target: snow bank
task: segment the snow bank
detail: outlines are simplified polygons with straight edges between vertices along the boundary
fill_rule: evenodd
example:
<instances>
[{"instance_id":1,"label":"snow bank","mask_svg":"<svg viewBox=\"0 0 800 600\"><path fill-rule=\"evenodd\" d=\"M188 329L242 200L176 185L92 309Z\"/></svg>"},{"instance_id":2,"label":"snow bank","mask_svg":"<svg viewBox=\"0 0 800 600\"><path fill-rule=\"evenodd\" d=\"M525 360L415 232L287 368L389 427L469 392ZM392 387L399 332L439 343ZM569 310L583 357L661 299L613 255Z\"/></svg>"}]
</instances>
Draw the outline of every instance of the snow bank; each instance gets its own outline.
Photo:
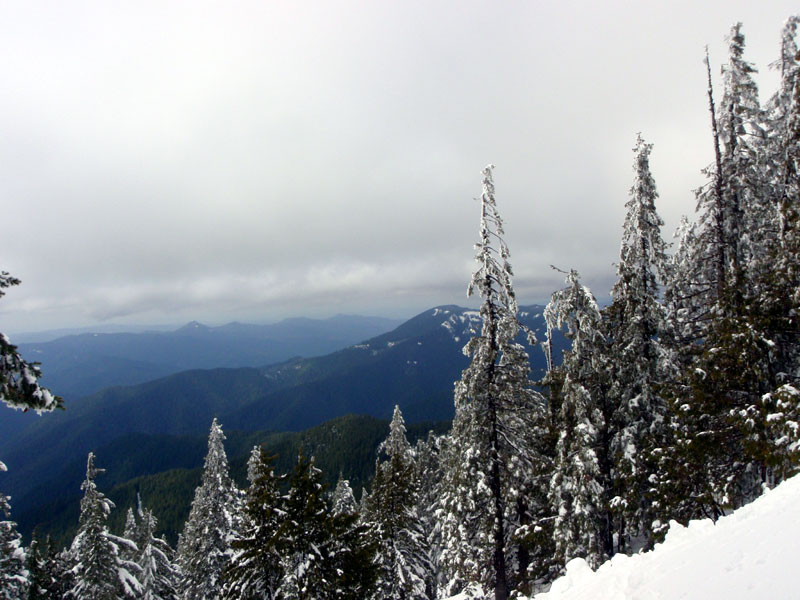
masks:
<instances>
[{"instance_id":1,"label":"snow bank","mask_svg":"<svg viewBox=\"0 0 800 600\"><path fill-rule=\"evenodd\" d=\"M568 562L566 574L554 582L549 592L535 595L535 600L774 600L800 599L800 579L798 575L798 560L800 556L800 476L795 476L748 505L714 523L710 520L694 521L685 528L673 522L665 541L650 552L631 556L617 555L593 573L582 558Z\"/></svg>"}]
</instances>

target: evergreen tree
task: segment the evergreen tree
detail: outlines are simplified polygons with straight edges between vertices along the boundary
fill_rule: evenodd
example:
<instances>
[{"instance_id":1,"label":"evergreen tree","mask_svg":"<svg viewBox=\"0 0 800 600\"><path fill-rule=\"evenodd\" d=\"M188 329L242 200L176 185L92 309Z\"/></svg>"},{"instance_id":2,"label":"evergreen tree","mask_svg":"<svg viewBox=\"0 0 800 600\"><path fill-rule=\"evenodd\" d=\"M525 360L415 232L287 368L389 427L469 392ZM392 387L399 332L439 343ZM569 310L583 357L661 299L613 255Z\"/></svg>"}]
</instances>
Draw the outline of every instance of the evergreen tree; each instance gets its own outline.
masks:
<instances>
[{"instance_id":1,"label":"evergreen tree","mask_svg":"<svg viewBox=\"0 0 800 600\"><path fill-rule=\"evenodd\" d=\"M276 536L283 575L278 592L279 598L361 600L371 596L376 576L374 563L375 549L366 534L365 528L357 523L357 516L344 514L332 516L325 501L325 486L322 481L321 471L300 453L290 478L290 488L283 505L285 513Z\"/></svg>"},{"instance_id":2,"label":"evergreen tree","mask_svg":"<svg viewBox=\"0 0 800 600\"><path fill-rule=\"evenodd\" d=\"M765 318L764 281L778 236L777 210L769 195L769 170L764 167L765 144L753 67L743 59L744 40L739 23L731 30L729 63L723 71L725 87L720 117L717 121L709 75L709 97L716 154L714 185L698 193L701 228L693 254L699 262L694 283L671 285L672 290L681 288L702 299L683 304L695 309L695 339L683 344L683 371L672 385L674 451L662 459L663 467L659 485L667 514L682 521L706 515L714 518L756 496L771 476L768 461L770 442L762 398L776 389L773 358L775 342L770 339L770 317Z\"/></svg>"},{"instance_id":3,"label":"evergreen tree","mask_svg":"<svg viewBox=\"0 0 800 600\"><path fill-rule=\"evenodd\" d=\"M554 513L553 532L557 558L562 565L575 557L584 557L594 569L613 553L610 508L610 449L609 411L604 405L607 386L603 376L606 371L604 342L601 331L601 315L594 296L580 281L578 273L573 270L567 276L567 287L554 294L544 313L548 327L554 330L566 325L566 336L573 343L563 362L563 386L559 395L561 404L558 417L560 432L556 447L555 465L549 492L552 509Z\"/></svg>"},{"instance_id":4,"label":"evergreen tree","mask_svg":"<svg viewBox=\"0 0 800 600\"><path fill-rule=\"evenodd\" d=\"M34 536L28 549L26 560L26 567L29 573L29 583L26 600L48 600L65 598L74 584L74 579L72 575L68 549L57 552L49 537L42 541L37 538L34 530Z\"/></svg>"},{"instance_id":5,"label":"evergreen tree","mask_svg":"<svg viewBox=\"0 0 800 600\"><path fill-rule=\"evenodd\" d=\"M331 539L331 531L327 505L324 499L324 487L320 470L300 453L290 478L290 489L284 504L285 516L278 531L279 549L282 560L283 579L278 593L281 597L303 599L332 597L332 585L336 575L328 551Z\"/></svg>"},{"instance_id":6,"label":"evergreen tree","mask_svg":"<svg viewBox=\"0 0 800 600\"><path fill-rule=\"evenodd\" d=\"M441 525L443 538L442 566L449 583L446 593L477 585L492 592L497 600L505 600L514 588L521 573L513 568L512 559L515 551L510 540L521 524L522 516L517 513L517 500L532 478L532 465L537 459L530 443L531 421L543 413L543 399L531 389L528 357L523 347L515 341L519 331L516 300L512 286L508 249L503 239L502 221L497 211L491 165L483 171L480 240L476 246L478 267L467 293L479 292L483 300L480 312L483 322L481 334L473 338L463 350L472 360L455 389L455 416L446 458L441 501L443 520Z\"/></svg>"},{"instance_id":7,"label":"evergreen tree","mask_svg":"<svg viewBox=\"0 0 800 600\"><path fill-rule=\"evenodd\" d=\"M614 478L616 495L612 502L617 518L617 551L624 550L632 538L649 535L654 516L651 509L651 479L658 467L658 459L666 442L667 419L667 404L658 391L667 371L671 376L674 368L670 354L661 341L664 331L665 312L659 301L660 282L664 281L667 263L666 246L659 231L663 223L656 211L655 201L658 196L649 165L649 157L652 147L639 136L634 151L636 155L634 164L635 180L627 203L617 280L612 290L612 304L605 310L603 319L609 380L608 402L615 411L612 426L612 460L616 471Z\"/></svg>"},{"instance_id":8,"label":"evergreen tree","mask_svg":"<svg viewBox=\"0 0 800 600\"><path fill-rule=\"evenodd\" d=\"M385 454L385 461L378 458L367 507L367 520L372 526L379 543L378 557L380 573L375 598L395 598L399 600L418 600L427 598L426 577L431 570L431 561L428 554L420 517L417 510L418 483L416 477L416 467L411 448L407 440L404 421L399 407L395 406L389 437L378 447L379 454Z\"/></svg>"},{"instance_id":9,"label":"evergreen tree","mask_svg":"<svg viewBox=\"0 0 800 600\"><path fill-rule=\"evenodd\" d=\"M441 490L442 474L441 462L442 448L444 436L437 436L431 430L426 438L418 440L414 448L416 471L416 479L418 483L418 491L416 499L416 511L418 516L423 537L428 543L430 561L429 570L425 576L426 592L429 598L435 597L436 590L444 587L444 582L440 577L440 571L438 563L442 548L440 530L437 526L437 504Z\"/></svg>"},{"instance_id":10,"label":"evergreen tree","mask_svg":"<svg viewBox=\"0 0 800 600\"><path fill-rule=\"evenodd\" d=\"M24 550L21 544L21 538L16 528L16 523L8 520L0 521L0 600L20 600L24 598L28 585L28 572L25 566L26 559ZM9 497L4 495L0 494L0 513L10 518ZM0 461L0 473L7 470L5 464Z\"/></svg>"},{"instance_id":11,"label":"evergreen tree","mask_svg":"<svg viewBox=\"0 0 800 600\"><path fill-rule=\"evenodd\" d=\"M122 550L122 557L127 560L131 560L138 563L138 559L144 547L143 540L141 536L141 526L136 521L133 509L129 507L126 514L126 521L123 533L123 537L131 541L135 544L135 549L132 547L127 547ZM139 506L139 512L141 518L141 506Z\"/></svg>"},{"instance_id":12,"label":"evergreen tree","mask_svg":"<svg viewBox=\"0 0 800 600\"><path fill-rule=\"evenodd\" d=\"M24 410L32 409L40 413L62 407L62 399L53 395L45 388L40 386L37 379L41 377L41 371L36 363L28 363L22 358L17 349L4 334L0 333L0 401L13 408ZM6 271L0 271L0 299L5 293L3 289L20 284L19 280L11 276Z\"/></svg>"},{"instance_id":13,"label":"evergreen tree","mask_svg":"<svg viewBox=\"0 0 800 600\"><path fill-rule=\"evenodd\" d=\"M239 494L230 477L228 463L223 444L225 436L215 417L210 428L207 452L201 486L196 489L189 516L178 541L177 562L182 572L179 595L185 600L208 600L221 597L222 591L221 573L232 555L230 541L236 529L235 517Z\"/></svg>"},{"instance_id":14,"label":"evergreen tree","mask_svg":"<svg viewBox=\"0 0 800 600\"><path fill-rule=\"evenodd\" d=\"M343 479L341 474L333 493L331 500L331 513L333 516L344 515L357 515L359 511L352 488L351 488L348 480Z\"/></svg>"},{"instance_id":15,"label":"evergreen tree","mask_svg":"<svg viewBox=\"0 0 800 600\"><path fill-rule=\"evenodd\" d=\"M53 597L50 591L55 579L51 571L48 567L48 563L51 558L51 550L49 536L44 542L40 542L36 537L36 531L27 550L25 566L28 572L28 586L26 598L29 600L42 600L49 597Z\"/></svg>"},{"instance_id":16,"label":"evergreen tree","mask_svg":"<svg viewBox=\"0 0 800 600\"><path fill-rule=\"evenodd\" d=\"M139 500L138 511L140 522L137 527L136 538L141 550L138 555L138 563L141 569L141 600L179 600L178 589L180 579L180 571L173 561L174 552L167 542L162 538L155 537L155 531L157 524L157 520L150 509L143 509Z\"/></svg>"},{"instance_id":17,"label":"evergreen tree","mask_svg":"<svg viewBox=\"0 0 800 600\"><path fill-rule=\"evenodd\" d=\"M278 531L283 520L283 499L279 490L280 478L276 476L272 465L274 457L268 456L263 447L255 446L252 451L248 464L248 478L250 485L246 493L241 534L232 542L233 554L231 561L225 572L224 597L237 600L250 598L275 599L282 577L281 559L278 549Z\"/></svg>"},{"instance_id":18,"label":"evergreen tree","mask_svg":"<svg viewBox=\"0 0 800 600\"><path fill-rule=\"evenodd\" d=\"M94 466L95 455L91 452L88 456L86 478L81 487L84 493L82 500L78 531L70 549L75 564L72 569L75 579L74 585L69 592L69 597L78 600L115 600L126 597L136 598L142 588L136 576L139 572L138 565L121 557L121 547L130 546L135 549L131 541L109 534L106 523L109 514L114 504L96 489L95 478L104 471Z\"/></svg>"}]
</instances>

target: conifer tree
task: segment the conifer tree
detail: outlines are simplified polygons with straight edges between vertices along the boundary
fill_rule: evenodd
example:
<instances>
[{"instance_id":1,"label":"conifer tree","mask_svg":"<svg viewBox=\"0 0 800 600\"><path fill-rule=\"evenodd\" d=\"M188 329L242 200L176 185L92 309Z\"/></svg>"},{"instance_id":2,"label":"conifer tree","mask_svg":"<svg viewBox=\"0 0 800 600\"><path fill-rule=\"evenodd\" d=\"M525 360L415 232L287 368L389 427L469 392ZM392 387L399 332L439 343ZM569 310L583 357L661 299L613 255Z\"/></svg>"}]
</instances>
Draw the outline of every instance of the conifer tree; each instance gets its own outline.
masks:
<instances>
[{"instance_id":1,"label":"conifer tree","mask_svg":"<svg viewBox=\"0 0 800 600\"><path fill-rule=\"evenodd\" d=\"M25 566L26 559L24 550L21 543L21 537L17 531L15 523L9 520L2 520L0 524L0 600L21 600L24 596L28 586L28 572ZM0 515L10 516L9 497L0 493ZM4 463L0 462L0 472L7 471Z\"/></svg>"},{"instance_id":2,"label":"conifer tree","mask_svg":"<svg viewBox=\"0 0 800 600\"><path fill-rule=\"evenodd\" d=\"M131 541L110 534L105 523L114 504L97 489L95 479L103 470L96 467L94 453L88 454L86 478L81 487L84 493L82 500L78 531L70 549L75 564L72 569L75 579L73 587L69 592L69 597L78 600L116 600L122 598L136 598L142 589L136 575L140 572L137 564L122 558L121 549L126 546L135 547Z\"/></svg>"},{"instance_id":3,"label":"conifer tree","mask_svg":"<svg viewBox=\"0 0 800 600\"><path fill-rule=\"evenodd\" d=\"M378 558L380 571L375 598L396 598L400 600L419 600L427 598L426 577L431 570L431 561L427 549L420 517L417 511L418 483L416 477L416 467L411 448L407 440L404 421L399 407L395 406L389 437L379 446L378 453L386 456L385 461L378 458L367 507L367 518L379 542Z\"/></svg>"},{"instance_id":4,"label":"conifer tree","mask_svg":"<svg viewBox=\"0 0 800 600\"><path fill-rule=\"evenodd\" d=\"M647 144L639 135L635 149L634 170L636 174L630 193L624 225L617 280L612 290L612 304L605 310L603 319L610 384L607 401L615 411L613 415L611 449L614 468L615 497L612 501L617 518L617 551L623 550L632 537L650 536L650 525L655 520L651 509L652 496L650 479L658 467L658 457L666 443L667 423L667 404L660 394L659 388L667 371L671 376L674 368L670 354L661 341L664 333L665 312L659 301L660 282L664 281L667 263L666 246L659 232L663 222L656 211L655 201L658 196L649 165L649 156L653 145Z\"/></svg>"},{"instance_id":5,"label":"conifer tree","mask_svg":"<svg viewBox=\"0 0 800 600\"><path fill-rule=\"evenodd\" d=\"M576 557L584 557L594 569L613 552L610 509L609 410L604 406L606 389L604 355L605 349L601 329L601 315L594 296L580 281L578 273L572 269L567 277L567 287L554 294L544 313L548 327L554 330L566 326L566 337L573 343L570 351L565 354L563 364L564 383L560 393L559 436L549 494L554 515L553 532L557 558L562 565Z\"/></svg>"},{"instance_id":6,"label":"conifer tree","mask_svg":"<svg viewBox=\"0 0 800 600\"><path fill-rule=\"evenodd\" d=\"M430 561L429 570L426 576L426 590L429 598L435 597L436 590L444 586L444 581L440 580L440 571L438 563L442 548L441 532L437 525L438 518L436 513L438 501L441 490L442 475L441 460L443 440L444 436L437 436L431 430L426 438L418 440L414 448L414 452L416 468L416 479L418 483L418 492L416 502L416 511L419 517L423 537L428 543Z\"/></svg>"},{"instance_id":7,"label":"conifer tree","mask_svg":"<svg viewBox=\"0 0 800 600\"><path fill-rule=\"evenodd\" d=\"M709 76L709 101L716 154L712 185L698 193L700 230L693 253L698 266L694 271L694 282L668 286L669 294L681 288L696 298L683 307L694 309L695 315L682 320L693 320L695 339L687 339L680 349L684 355L682 374L671 384L674 450L665 458L659 485L669 516L683 520L705 516L714 518L758 495L768 472L764 453L769 441L760 403L765 394L774 391L771 341L762 318L763 299L758 282L762 278L778 232L775 203L769 200L769 175L763 164L764 137L753 67L743 59L744 40L739 23L731 29L729 63L723 71L725 88L718 120Z\"/></svg>"},{"instance_id":8,"label":"conifer tree","mask_svg":"<svg viewBox=\"0 0 800 600\"><path fill-rule=\"evenodd\" d=\"M26 554L26 568L29 574L28 589L25 598L29 600L44 600L50 598L58 598L63 596L56 588L58 576L55 570L56 557L49 536L41 542L36 536L35 530Z\"/></svg>"},{"instance_id":9,"label":"conifer tree","mask_svg":"<svg viewBox=\"0 0 800 600\"><path fill-rule=\"evenodd\" d=\"M276 476L272 465L274 457L267 455L263 447L257 446L252 450L248 465L248 478L250 485L246 493L241 533L232 543L233 555L224 575L224 597L237 600L250 598L269 599L276 598L282 577L281 557L279 551L278 531L283 521L283 499L279 491L280 478Z\"/></svg>"},{"instance_id":10,"label":"conifer tree","mask_svg":"<svg viewBox=\"0 0 800 600\"><path fill-rule=\"evenodd\" d=\"M62 407L62 399L51 394L49 390L41 386L38 381L41 376L41 372L37 364L26 362L19 353L16 346L12 345L8 337L0 332L0 402L4 402L8 407L24 410L32 409L39 413ZM4 271L0 271L0 299L5 293L3 289L17 285L21 282Z\"/></svg>"},{"instance_id":11,"label":"conifer tree","mask_svg":"<svg viewBox=\"0 0 800 600\"><path fill-rule=\"evenodd\" d=\"M283 505L285 512L276 536L283 575L277 596L283 598L324 600L328 599L359 600L370 597L376 578L374 545L368 538L364 527L357 523L357 516L344 514L332 515L325 501L325 489L320 470L300 453L290 478L290 488Z\"/></svg>"},{"instance_id":12,"label":"conifer tree","mask_svg":"<svg viewBox=\"0 0 800 600\"><path fill-rule=\"evenodd\" d=\"M26 567L29 573L29 583L26 598L28 600L47 600L67 598L69 590L74 586L74 579L71 569L69 551L65 549L57 552L48 535L43 541L38 539L34 530L33 538L27 552L26 561Z\"/></svg>"},{"instance_id":13,"label":"conifer tree","mask_svg":"<svg viewBox=\"0 0 800 600\"><path fill-rule=\"evenodd\" d=\"M223 444L225 436L215 417L210 428L207 452L201 486L196 489L189 516L179 539L177 553L177 562L182 572L180 587L180 597L185 600L208 600L221 597L222 591L221 574L231 555L230 541L236 527L235 517L239 494L230 477L228 463Z\"/></svg>"},{"instance_id":14,"label":"conifer tree","mask_svg":"<svg viewBox=\"0 0 800 600\"><path fill-rule=\"evenodd\" d=\"M278 532L279 548L283 577L279 590L279 596L301 600L331 597L335 573L328 549L332 538L327 506L324 499L324 488L320 470L313 465L313 457L310 461L300 454L290 477L290 489L284 505L285 515Z\"/></svg>"},{"instance_id":15,"label":"conifer tree","mask_svg":"<svg viewBox=\"0 0 800 600\"><path fill-rule=\"evenodd\" d=\"M352 488L350 486L349 481L345 479L340 475L333 493L331 500L331 513L333 516L344 515L357 515L359 511Z\"/></svg>"},{"instance_id":16,"label":"conifer tree","mask_svg":"<svg viewBox=\"0 0 800 600\"><path fill-rule=\"evenodd\" d=\"M137 543L141 549L137 561L141 569L140 579L142 588L141 593L142 600L179 600L178 589L180 579L180 571L173 561L174 552L165 539L156 537L155 532L157 524L157 520L150 509L142 508L140 498L138 504L139 523L135 535Z\"/></svg>"},{"instance_id":17,"label":"conifer tree","mask_svg":"<svg viewBox=\"0 0 800 600\"><path fill-rule=\"evenodd\" d=\"M482 332L467 344L464 351L472 360L455 389L455 416L446 458L441 503L444 516L441 526L443 538L442 566L449 585L445 592L458 591L474 584L494 594L495 600L505 600L514 588L519 573L515 573L511 562L514 551L510 541L520 524L521 516L516 514L517 500L531 478L532 463L537 460L530 443L531 420L542 413L543 399L532 391L529 379L529 360L524 348L515 341L519 331L516 300L511 282L512 272L508 262L509 252L503 238L502 222L496 207L492 169L491 165L483 170L480 239L476 245L478 268L467 293L479 292L483 300L480 311L483 321Z\"/></svg>"}]
</instances>

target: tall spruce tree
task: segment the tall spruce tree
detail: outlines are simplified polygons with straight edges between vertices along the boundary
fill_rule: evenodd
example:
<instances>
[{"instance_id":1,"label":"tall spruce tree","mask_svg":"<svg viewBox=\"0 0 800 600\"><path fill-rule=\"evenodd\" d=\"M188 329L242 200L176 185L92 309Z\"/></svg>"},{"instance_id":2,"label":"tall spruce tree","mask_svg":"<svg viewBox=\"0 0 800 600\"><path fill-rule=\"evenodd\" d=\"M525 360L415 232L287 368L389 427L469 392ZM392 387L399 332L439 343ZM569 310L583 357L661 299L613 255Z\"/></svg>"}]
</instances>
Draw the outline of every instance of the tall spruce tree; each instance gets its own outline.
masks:
<instances>
[{"instance_id":1,"label":"tall spruce tree","mask_svg":"<svg viewBox=\"0 0 800 600\"><path fill-rule=\"evenodd\" d=\"M417 511L417 500L419 492L415 462L410 445L407 440L405 424L399 407L395 406L388 437L378 448L379 454L386 456L385 460L377 459L376 471L370 487L371 491L367 504L367 520L378 540L379 576L374 598L395 598L399 600L423 600L429 596L426 581L431 562L420 516Z\"/></svg>"},{"instance_id":2,"label":"tall spruce tree","mask_svg":"<svg viewBox=\"0 0 800 600\"><path fill-rule=\"evenodd\" d=\"M141 569L140 580L142 588L141 593L142 600L179 600L178 590L180 579L180 571L174 563L174 552L164 538L154 536L158 520L150 509L142 507L139 500L138 507L139 522L135 534L135 541L139 546L140 550L137 556L137 562Z\"/></svg>"},{"instance_id":3,"label":"tall spruce tree","mask_svg":"<svg viewBox=\"0 0 800 600\"><path fill-rule=\"evenodd\" d=\"M752 76L756 69L744 60L744 37L737 23L729 34L729 64L723 69L724 93L718 120L709 79L709 100L716 153L713 185L697 194L701 228L694 254L699 262L694 290L703 300L692 305L698 309L696 337L681 348L685 355L683 372L672 387L674 451L668 459L661 492L671 508L666 511L679 520L708 516L715 518L755 497L771 476L768 464L769 440L762 398L776 388L772 355L774 343L770 338L768 319L764 319L763 279L779 233L776 205L769 197L769 170L764 167L765 140L757 89Z\"/></svg>"},{"instance_id":4,"label":"tall spruce tree","mask_svg":"<svg viewBox=\"0 0 800 600\"><path fill-rule=\"evenodd\" d=\"M520 328L517 318L517 305L511 281L508 246L504 243L502 221L496 207L491 165L483 170L483 192L481 196L480 240L476 245L478 266L467 293L479 292L483 300L480 311L483 322L481 334L472 338L463 351L472 359L455 388L455 416L445 459L441 499L443 547L442 566L449 583L446 592L481 588L493 594L496 600L506 600L522 575L511 561L516 551L511 541L523 518L517 512L517 500L532 478L532 465L537 459L530 443L531 420L542 414L544 401L532 388L528 355L516 340Z\"/></svg>"},{"instance_id":5,"label":"tall spruce tree","mask_svg":"<svg viewBox=\"0 0 800 600\"><path fill-rule=\"evenodd\" d=\"M430 560L429 570L426 576L426 588L428 597L434 598L437 589L444 587L444 581L440 580L439 558L442 550L442 544L436 511L441 488L442 477L441 458L443 440L444 436L437 436L431 430L425 438L420 438L415 445L414 450L418 488L416 503L416 512L419 517L423 536L428 545Z\"/></svg>"},{"instance_id":6,"label":"tall spruce tree","mask_svg":"<svg viewBox=\"0 0 800 600\"><path fill-rule=\"evenodd\" d=\"M283 576L278 591L278 597L305 600L347 599L360 600L370 597L375 582L374 547L367 538L363 527L357 525L357 515L331 515L325 499L325 486L322 481L321 471L300 453L290 478L290 488L283 505L285 514L277 534Z\"/></svg>"},{"instance_id":7,"label":"tall spruce tree","mask_svg":"<svg viewBox=\"0 0 800 600\"><path fill-rule=\"evenodd\" d=\"M563 360L563 385L559 395L560 407L558 418L560 432L556 447L555 463L549 493L554 519L553 528L556 556L562 566L572 558L583 556L594 569L613 553L612 522L610 510L610 437L609 419L612 412L605 405L607 388L604 339L601 330L601 314L593 294L580 281L578 273L573 270L567 276L567 287L555 293L543 313L549 328L553 330L566 326L565 336L573 343Z\"/></svg>"},{"instance_id":8,"label":"tall spruce tree","mask_svg":"<svg viewBox=\"0 0 800 600\"><path fill-rule=\"evenodd\" d=\"M651 478L658 469L658 460L667 442L667 403L662 397L659 389L667 374L672 377L675 367L669 351L662 342L665 328L665 311L659 300L660 284L664 281L667 263L666 246L659 231L663 223L656 210L655 201L658 196L649 165L652 144L646 144L640 135L636 142L634 163L635 179L628 199L616 282L612 290L612 304L603 311L603 325L610 384L607 401L615 411L613 415L611 446L615 497L612 502L616 519L617 546L614 551L625 551L633 538L644 537L646 545L651 545L651 524L655 519L651 506L653 499Z\"/></svg>"},{"instance_id":9,"label":"tall spruce tree","mask_svg":"<svg viewBox=\"0 0 800 600\"><path fill-rule=\"evenodd\" d=\"M274 472L273 464L274 457L268 455L263 447L257 446L252 450L248 464L248 478L250 485L246 493L241 532L231 544L233 551L231 561L224 574L224 597L233 600L254 598L270 600L276 598L282 578L282 569L278 533L284 518L283 499L279 489L281 479Z\"/></svg>"},{"instance_id":10,"label":"tall spruce tree","mask_svg":"<svg viewBox=\"0 0 800 600\"><path fill-rule=\"evenodd\" d=\"M196 489L189 516L178 541L177 562L182 572L180 587L180 597L185 600L208 600L221 597L222 591L221 575L232 554L230 541L236 529L236 516L238 509L239 493L230 477L228 463L223 444L225 436L215 417L210 428L207 452L201 486Z\"/></svg>"},{"instance_id":11,"label":"tall spruce tree","mask_svg":"<svg viewBox=\"0 0 800 600\"><path fill-rule=\"evenodd\" d=\"M136 576L140 570L136 563L122 558L122 549L127 546L134 551L136 546L127 539L115 536L109 533L106 523L109 513L115 505L97 489L95 479L103 470L96 467L94 453L88 453L86 478L81 487L84 493L80 506L81 510L78 531L70 549L74 564L72 571L74 575L74 584L67 597L77 600L117 600L121 598L136 598L142 589Z\"/></svg>"}]
</instances>

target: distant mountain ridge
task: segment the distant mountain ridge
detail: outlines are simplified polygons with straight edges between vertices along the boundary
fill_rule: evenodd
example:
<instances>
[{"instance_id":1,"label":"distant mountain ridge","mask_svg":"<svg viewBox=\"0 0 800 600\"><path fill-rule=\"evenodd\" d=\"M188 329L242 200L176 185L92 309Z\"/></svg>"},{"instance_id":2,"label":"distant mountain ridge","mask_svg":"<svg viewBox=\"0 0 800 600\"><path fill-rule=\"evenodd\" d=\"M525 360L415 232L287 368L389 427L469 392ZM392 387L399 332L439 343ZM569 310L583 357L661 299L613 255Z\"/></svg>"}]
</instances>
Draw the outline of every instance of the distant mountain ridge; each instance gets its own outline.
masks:
<instances>
[{"instance_id":1,"label":"distant mountain ridge","mask_svg":"<svg viewBox=\"0 0 800 600\"><path fill-rule=\"evenodd\" d=\"M47 482L58 473L60 466L126 434L192 435L205 433L212 418L217 416L226 429L248 431L299 431L350 413L388 419L395 404L400 405L408 422L450 420L453 412L452 386L469 362L461 350L470 337L480 332L481 320L476 311L456 306L441 306L421 313L393 330L323 356L303 359L297 358L267 367L185 371L135 386L110 388L70 404L66 411L42 417L25 429L24 434L0 439L0 455L9 468L0 487L29 509L48 501ZM520 320L542 339L544 335L543 306L531 306L520 309ZM540 348L529 348L534 378L543 375L544 359ZM199 326L192 325L186 335L212 335ZM556 348L563 347L563 338L556 338Z\"/></svg>"},{"instance_id":2,"label":"distant mountain ridge","mask_svg":"<svg viewBox=\"0 0 800 600\"><path fill-rule=\"evenodd\" d=\"M269 325L254 325L235 322L216 327L212 327L193 321L173 331L149 331L137 333L82 333L44 342L19 343L18 347L26 359L40 361L44 375L43 383L67 400L91 394L107 387L142 383L184 370L229 367L258 367L283 361L295 356L314 356L326 354L390 330L400 324L401 320L376 317L337 315L327 319L293 318Z\"/></svg>"}]
</instances>

